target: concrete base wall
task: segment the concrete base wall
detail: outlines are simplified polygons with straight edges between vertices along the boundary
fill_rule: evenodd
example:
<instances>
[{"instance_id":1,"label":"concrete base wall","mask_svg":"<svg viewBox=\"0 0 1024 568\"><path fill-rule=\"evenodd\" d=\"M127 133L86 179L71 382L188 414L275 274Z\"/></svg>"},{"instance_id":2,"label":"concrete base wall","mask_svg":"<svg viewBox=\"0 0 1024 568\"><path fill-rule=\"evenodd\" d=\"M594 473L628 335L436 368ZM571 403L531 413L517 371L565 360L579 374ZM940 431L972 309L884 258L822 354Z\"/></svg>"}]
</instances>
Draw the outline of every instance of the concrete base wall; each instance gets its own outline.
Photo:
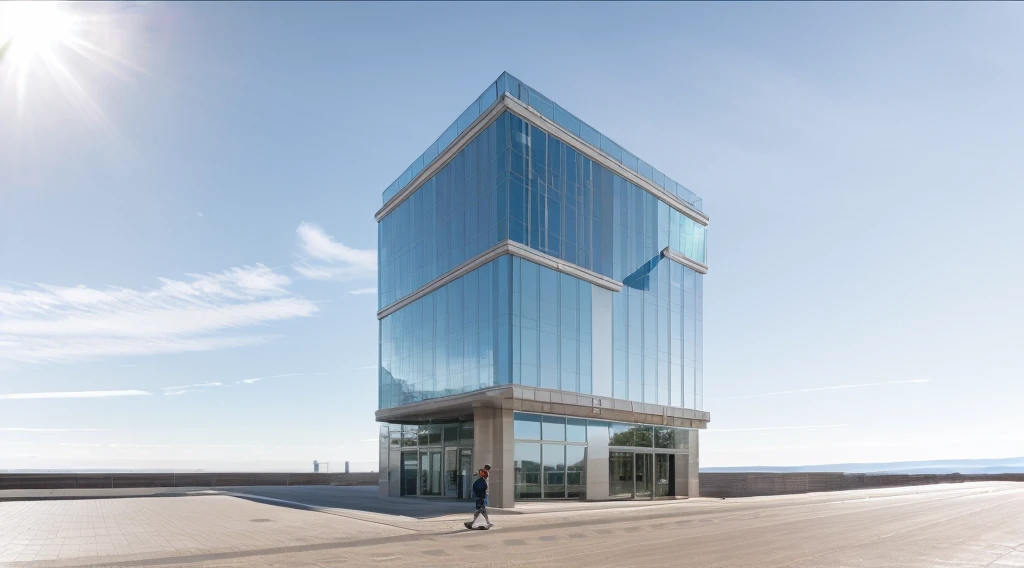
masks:
<instances>
[{"instance_id":1,"label":"concrete base wall","mask_svg":"<svg viewBox=\"0 0 1024 568\"><path fill-rule=\"evenodd\" d=\"M358 485L371 486L378 485L378 472L338 473L227 473L151 473L77 474L0 474L0 489L46 489L192 487L260 486L335 485Z\"/></svg>"},{"instance_id":2,"label":"concrete base wall","mask_svg":"<svg viewBox=\"0 0 1024 568\"><path fill-rule=\"evenodd\" d=\"M1024 474L968 475L955 474L887 475L834 473L830 472L814 473L700 473L700 497L728 498L809 493L875 488L910 486L978 481L1013 481L1024 482Z\"/></svg>"}]
</instances>

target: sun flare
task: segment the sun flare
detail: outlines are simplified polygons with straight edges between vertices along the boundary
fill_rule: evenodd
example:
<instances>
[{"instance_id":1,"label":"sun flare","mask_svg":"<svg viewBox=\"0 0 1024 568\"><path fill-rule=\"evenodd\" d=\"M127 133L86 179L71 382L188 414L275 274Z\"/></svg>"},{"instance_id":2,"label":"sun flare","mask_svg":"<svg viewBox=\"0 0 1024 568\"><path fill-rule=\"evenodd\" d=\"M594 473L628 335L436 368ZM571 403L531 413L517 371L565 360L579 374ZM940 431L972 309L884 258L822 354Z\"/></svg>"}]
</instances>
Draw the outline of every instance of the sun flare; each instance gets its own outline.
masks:
<instances>
[{"instance_id":1,"label":"sun flare","mask_svg":"<svg viewBox=\"0 0 1024 568\"><path fill-rule=\"evenodd\" d=\"M3 51L0 61L6 60L15 67L21 67L29 65L39 58L44 59L51 56L53 47L71 42L74 38L74 20L70 14L64 11L59 2L43 1L10 1L0 3L0 47Z\"/></svg>"}]
</instances>

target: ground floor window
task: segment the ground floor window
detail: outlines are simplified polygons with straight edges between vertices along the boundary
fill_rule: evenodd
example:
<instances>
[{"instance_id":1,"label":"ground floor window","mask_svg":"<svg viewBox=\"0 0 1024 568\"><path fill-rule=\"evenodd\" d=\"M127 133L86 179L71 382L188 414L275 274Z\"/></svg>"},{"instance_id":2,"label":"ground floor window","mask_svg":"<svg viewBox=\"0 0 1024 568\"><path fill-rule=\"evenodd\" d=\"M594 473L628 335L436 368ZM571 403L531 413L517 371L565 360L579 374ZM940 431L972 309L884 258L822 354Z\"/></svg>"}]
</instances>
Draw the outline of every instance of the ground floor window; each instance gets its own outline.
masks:
<instances>
[{"instance_id":1,"label":"ground floor window","mask_svg":"<svg viewBox=\"0 0 1024 568\"><path fill-rule=\"evenodd\" d=\"M586 446L580 445L522 442L516 442L514 453L515 481L515 499L552 499L581 498L585 497Z\"/></svg>"}]
</instances>

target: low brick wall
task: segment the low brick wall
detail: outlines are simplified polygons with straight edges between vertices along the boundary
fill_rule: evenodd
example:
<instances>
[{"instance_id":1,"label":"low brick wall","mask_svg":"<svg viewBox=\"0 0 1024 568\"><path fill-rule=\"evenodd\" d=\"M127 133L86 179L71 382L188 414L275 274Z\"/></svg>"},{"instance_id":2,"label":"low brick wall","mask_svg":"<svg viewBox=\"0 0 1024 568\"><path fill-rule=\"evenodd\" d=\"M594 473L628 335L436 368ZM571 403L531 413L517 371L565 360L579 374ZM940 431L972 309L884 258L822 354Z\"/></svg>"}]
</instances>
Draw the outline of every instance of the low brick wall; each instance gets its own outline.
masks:
<instances>
[{"instance_id":1,"label":"low brick wall","mask_svg":"<svg viewBox=\"0 0 1024 568\"><path fill-rule=\"evenodd\" d=\"M0 474L0 489L59 489L189 487L263 486L340 485L377 485L379 475L375 472L336 473L265 473L224 472L220 473L167 473L59 474Z\"/></svg>"},{"instance_id":2,"label":"low brick wall","mask_svg":"<svg viewBox=\"0 0 1024 568\"><path fill-rule=\"evenodd\" d=\"M1024 474L963 475L959 474L855 474L824 472L792 473L699 473L700 497L727 498L794 494L876 488L987 481L1009 481L1024 482Z\"/></svg>"}]
</instances>

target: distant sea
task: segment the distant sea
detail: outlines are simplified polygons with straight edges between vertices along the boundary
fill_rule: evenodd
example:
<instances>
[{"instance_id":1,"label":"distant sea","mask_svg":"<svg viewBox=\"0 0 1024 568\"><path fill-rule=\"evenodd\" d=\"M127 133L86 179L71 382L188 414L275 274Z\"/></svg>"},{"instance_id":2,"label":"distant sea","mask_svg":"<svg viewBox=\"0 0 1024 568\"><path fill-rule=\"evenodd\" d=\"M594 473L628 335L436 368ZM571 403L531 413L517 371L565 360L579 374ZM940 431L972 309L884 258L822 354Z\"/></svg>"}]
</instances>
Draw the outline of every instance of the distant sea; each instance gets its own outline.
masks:
<instances>
[{"instance_id":1,"label":"distant sea","mask_svg":"<svg viewBox=\"0 0 1024 568\"><path fill-rule=\"evenodd\" d=\"M1024 456L1014 458L992 459L915 461L882 463L853 463L789 466L705 467L700 468L701 472L713 473L768 472L774 473L793 472L833 472L879 474L893 473L906 474L946 474L950 473L975 474L1024 473Z\"/></svg>"}]
</instances>

